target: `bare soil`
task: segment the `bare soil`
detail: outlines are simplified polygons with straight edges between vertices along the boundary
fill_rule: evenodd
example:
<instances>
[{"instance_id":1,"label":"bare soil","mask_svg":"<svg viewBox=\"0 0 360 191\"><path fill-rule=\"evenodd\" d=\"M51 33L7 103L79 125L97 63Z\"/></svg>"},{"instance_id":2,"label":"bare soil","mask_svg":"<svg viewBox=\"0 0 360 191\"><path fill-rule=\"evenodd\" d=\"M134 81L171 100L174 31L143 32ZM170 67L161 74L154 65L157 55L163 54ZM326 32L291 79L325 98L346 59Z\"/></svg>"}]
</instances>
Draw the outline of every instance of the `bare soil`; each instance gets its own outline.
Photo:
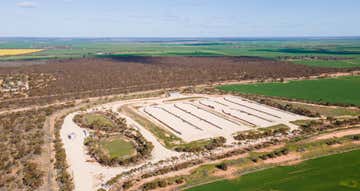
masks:
<instances>
[{"instance_id":1,"label":"bare soil","mask_svg":"<svg viewBox=\"0 0 360 191\"><path fill-rule=\"evenodd\" d=\"M342 137L350 135L360 134L360 128L356 128L358 129L349 129L345 130L337 131L330 133L319 136L314 139L315 140L322 140L326 139Z\"/></svg>"},{"instance_id":2,"label":"bare soil","mask_svg":"<svg viewBox=\"0 0 360 191\"><path fill-rule=\"evenodd\" d=\"M289 153L291 154L281 156L274 158L268 159L263 162L266 164L276 164L285 162L290 161L297 160L301 158L301 155L297 153Z\"/></svg>"}]
</instances>

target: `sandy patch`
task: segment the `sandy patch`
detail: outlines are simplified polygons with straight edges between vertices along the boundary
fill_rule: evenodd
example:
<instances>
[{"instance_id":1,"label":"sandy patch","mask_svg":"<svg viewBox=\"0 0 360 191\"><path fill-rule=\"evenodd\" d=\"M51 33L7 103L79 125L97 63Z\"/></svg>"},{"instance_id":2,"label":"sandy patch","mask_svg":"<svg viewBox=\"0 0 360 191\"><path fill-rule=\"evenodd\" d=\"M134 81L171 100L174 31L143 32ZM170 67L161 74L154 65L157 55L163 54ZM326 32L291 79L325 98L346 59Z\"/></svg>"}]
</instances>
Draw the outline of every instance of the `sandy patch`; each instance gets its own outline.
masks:
<instances>
[{"instance_id":1,"label":"sandy patch","mask_svg":"<svg viewBox=\"0 0 360 191\"><path fill-rule=\"evenodd\" d=\"M258 150L255 150L255 152L270 152L277 149L281 148L285 146L285 144L281 144L277 145L274 145L274 146L262 148Z\"/></svg>"},{"instance_id":2,"label":"sandy patch","mask_svg":"<svg viewBox=\"0 0 360 191\"><path fill-rule=\"evenodd\" d=\"M164 188L158 188L155 190L160 191L174 191L178 189L176 188L180 186L184 184L173 184L175 185L171 185Z\"/></svg>"},{"instance_id":3,"label":"sandy patch","mask_svg":"<svg viewBox=\"0 0 360 191\"><path fill-rule=\"evenodd\" d=\"M333 144L335 145L330 145L331 148L337 148L343 146L343 144Z\"/></svg>"},{"instance_id":4,"label":"sandy patch","mask_svg":"<svg viewBox=\"0 0 360 191\"><path fill-rule=\"evenodd\" d=\"M304 161L305 160L303 160L299 158L299 159L294 160L287 162L281 165L284 166L288 166L295 165L299 164Z\"/></svg>"},{"instance_id":5,"label":"sandy patch","mask_svg":"<svg viewBox=\"0 0 360 191\"><path fill-rule=\"evenodd\" d=\"M297 153L289 153L291 154L280 156L281 157L271 158L264 161L265 164L273 164L282 163L284 162L296 160L301 158L301 155Z\"/></svg>"},{"instance_id":6,"label":"sandy patch","mask_svg":"<svg viewBox=\"0 0 360 191\"><path fill-rule=\"evenodd\" d=\"M360 141L352 141L353 144L360 144Z\"/></svg>"},{"instance_id":7,"label":"sandy patch","mask_svg":"<svg viewBox=\"0 0 360 191\"><path fill-rule=\"evenodd\" d=\"M226 171L224 170L219 169L215 171L212 175L214 176L221 177L225 177L229 179L235 178L239 176L236 175L236 172L240 169L233 167L228 167L228 169Z\"/></svg>"},{"instance_id":8,"label":"sandy patch","mask_svg":"<svg viewBox=\"0 0 360 191\"><path fill-rule=\"evenodd\" d=\"M342 137L350 135L360 134L360 128L356 128L358 129L350 129L338 131L322 135L319 136L314 138L314 140L322 140L326 139Z\"/></svg>"}]
</instances>

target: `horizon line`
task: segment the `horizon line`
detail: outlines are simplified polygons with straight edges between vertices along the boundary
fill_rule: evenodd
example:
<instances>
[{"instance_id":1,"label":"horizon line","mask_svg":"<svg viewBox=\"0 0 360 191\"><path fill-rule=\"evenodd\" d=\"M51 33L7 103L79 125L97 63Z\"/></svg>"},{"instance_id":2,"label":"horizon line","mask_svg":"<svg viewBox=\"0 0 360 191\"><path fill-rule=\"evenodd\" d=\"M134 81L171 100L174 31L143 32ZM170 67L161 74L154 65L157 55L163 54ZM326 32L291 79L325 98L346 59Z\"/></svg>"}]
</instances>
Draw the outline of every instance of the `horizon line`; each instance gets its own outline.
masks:
<instances>
[{"instance_id":1,"label":"horizon line","mask_svg":"<svg viewBox=\"0 0 360 191\"><path fill-rule=\"evenodd\" d=\"M135 36L131 37L131 36L126 37L114 36L0 36L0 38L54 38L54 39L58 38L63 38L84 39L107 39L111 38L118 39L149 39L153 38L166 39L211 39L222 38L226 39L247 38L296 38L360 38L360 35L326 35L322 36L318 35L305 35L303 36L214 36L208 37L194 36L189 37L175 36L166 37L148 36L135 37Z\"/></svg>"}]
</instances>

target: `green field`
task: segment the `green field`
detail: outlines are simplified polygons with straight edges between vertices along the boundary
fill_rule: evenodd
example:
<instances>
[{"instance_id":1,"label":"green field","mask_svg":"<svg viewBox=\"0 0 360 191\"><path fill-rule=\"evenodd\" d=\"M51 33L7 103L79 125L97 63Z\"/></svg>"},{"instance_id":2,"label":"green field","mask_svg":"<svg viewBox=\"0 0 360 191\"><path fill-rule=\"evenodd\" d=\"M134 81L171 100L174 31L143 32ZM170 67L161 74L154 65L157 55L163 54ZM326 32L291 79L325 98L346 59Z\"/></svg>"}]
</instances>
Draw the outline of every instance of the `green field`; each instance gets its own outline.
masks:
<instances>
[{"instance_id":1,"label":"green field","mask_svg":"<svg viewBox=\"0 0 360 191\"><path fill-rule=\"evenodd\" d=\"M302 64L312 66L322 66L340 68L358 67L360 67L360 57L355 57L357 58L346 60L331 61L313 60L299 60L293 61L293 63L300 64Z\"/></svg>"},{"instance_id":2,"label":"green field","mask_svg":"<svg viewBox=\"0 0 360 191\"><path fill-rule=\"evenodd\" d=\"M296 99L322 103L343 104L351 104L355 105L360 106L360 76L350 76L346 77L330 78L324 79L310 80L292 81L284 83L263 83L240 85L226 85L218 87L219 89L227 91L235 92L239 92L249 94L253 94L289 98Z\"/></svg>"},{"instance_id":3,"label":"green field","mask_svg":"<svg viewBox=\"0 0 360 191\"><path fill-rule=\"evenodd\" d=\"M101 145L109 154L111 158L122 158L127 157L132 155L135 151L134 145L129 141L124 139L125 138L117 137L113 137L108 140L104 141L101 142Z\"/></svg>"},{"instance_id":4,"label":"green field","mask_svg":"<svg viewBox=\"0 0 360 191\"><path fill-rule=\"evenodd\" d=\"M94 113L84 114L84 122L86 126L104 127L112 127L114 126L113 122L104 116L105 115Z\"/></svg>"},{"instance_id":5,"label":"green field","mask_svg":"<svg viewBox=\"0 0 360 191\"><path fill-rule=\"evenodd\" d=\"M237 190L242 191L331 191L351 191L360 190L360 150L328 156L316 159L309 160L294 166L286 166L276 167L242 176L233 180L224 180L188 189L190 191L211 191L215 190L228 191L233 191Z\"/></svg>"},{"instance_id":6,"label":"green field","mask_svg":"<svg viewBox=\"0 0 360 191\"><path fill-rule=\"evenodd\" d=\"M169 40L169 42L163 42L158 39L147 39L137 42L129 40L127 41L104 39L11 39L0 39L0 48L44 48L44 51L28 55L10 56L6 56L0 57L0 60L33 60L44 59L67 58L98 57L135 56L252 56L273 59L288 61L298 64L303 64L312 66L329 67L360 67L360 38L352 38L320 39L303 38L303 39L296 38L238 39L197 39L190 41L185 41L181 39L161 39L164 40ZM318 58L308 58L315 55Z\"/></svg>"}]
</instances>

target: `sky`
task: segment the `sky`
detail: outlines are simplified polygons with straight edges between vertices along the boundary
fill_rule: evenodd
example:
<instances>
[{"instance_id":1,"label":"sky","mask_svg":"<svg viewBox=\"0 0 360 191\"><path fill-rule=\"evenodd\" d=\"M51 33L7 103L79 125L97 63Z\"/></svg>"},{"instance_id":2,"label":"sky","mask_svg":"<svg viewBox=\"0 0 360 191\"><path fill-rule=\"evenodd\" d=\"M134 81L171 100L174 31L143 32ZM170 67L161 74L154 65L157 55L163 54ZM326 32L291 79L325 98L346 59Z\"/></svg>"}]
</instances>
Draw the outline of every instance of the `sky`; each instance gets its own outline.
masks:
<instances>
[{"instance_id":1,"label":"sky","mask_svg":"<svg viewBox=\"0 0 360 191\"><path fill-rule=\"evenodd\" d=\"M19 0L0 0L0 37L275 37L320 36L360 36L360 0L354 0L29 0L25 1Z\"/></svg>"}]
</instances>

